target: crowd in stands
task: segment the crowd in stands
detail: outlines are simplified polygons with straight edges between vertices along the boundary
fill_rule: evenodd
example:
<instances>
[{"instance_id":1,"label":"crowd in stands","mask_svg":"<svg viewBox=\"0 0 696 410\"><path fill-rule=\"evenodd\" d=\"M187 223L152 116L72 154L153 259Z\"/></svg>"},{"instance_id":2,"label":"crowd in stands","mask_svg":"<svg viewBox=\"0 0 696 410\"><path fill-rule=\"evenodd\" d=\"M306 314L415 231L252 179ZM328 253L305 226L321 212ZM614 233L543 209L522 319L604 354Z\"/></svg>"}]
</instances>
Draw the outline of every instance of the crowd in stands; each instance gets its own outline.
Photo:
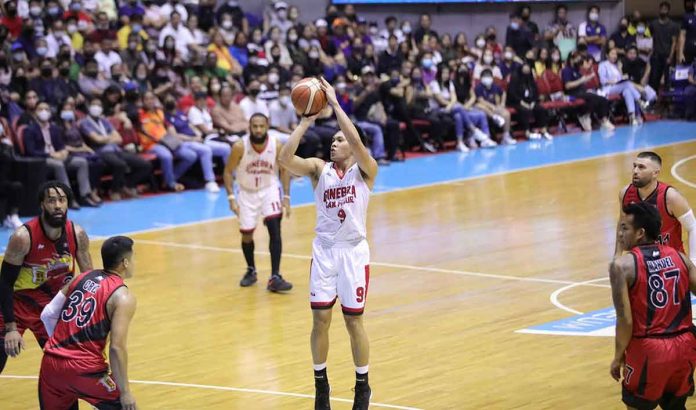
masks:
<instances>
[{"instance_id":1,"label":"crowd in stands","mask_svg":"<svg viewBox=\"0 0 696 410\"><path fill-rule=\"evenodd\" d=\"M671 17L669 2L660 3L658 17L648 20L635 11L610 28L600 24L600 6L588 7L585 21L569 22L565 5L556 6L554 20L545 26L535 23L530 6L520 5L511 15L504 37L491 26L482 33L439 33L426 13L416 22L389 17L383 22L367 22L351 6L328 5L325 17L307 22L298 8L280 0L267 3L262 16L244 12L237 0L8 0L0 8L0 197L7 197L5 227L16 227L18 182L12 178L11 162L20 157L43 158L50 177L73 185L77 194L71 207L98 206L106 194L112 200L137 197L143 189L182 191L182 178L200 163L202 186L212 193L220 190L216 181L234 143L247 132L249 117L259 112L269 116L272 136L284 142L299 121L290 100L291 86L304 77L322 75L336 87L340 104L368 136L370 151L382 166L403 159L403 153L412 150L435 152L451 145L461 152L516 143L518 139L552 139L551 128L571 120L587 131L599 126L611 130L617 117L638 126L662 93L672 92L679 81L681 115L692 120L696 118L696 13L693 0L685 0L686 15ZM331 139L338 127L328 107L304 137L298 154L328 158Z\"/></svg>"}]
</instances>

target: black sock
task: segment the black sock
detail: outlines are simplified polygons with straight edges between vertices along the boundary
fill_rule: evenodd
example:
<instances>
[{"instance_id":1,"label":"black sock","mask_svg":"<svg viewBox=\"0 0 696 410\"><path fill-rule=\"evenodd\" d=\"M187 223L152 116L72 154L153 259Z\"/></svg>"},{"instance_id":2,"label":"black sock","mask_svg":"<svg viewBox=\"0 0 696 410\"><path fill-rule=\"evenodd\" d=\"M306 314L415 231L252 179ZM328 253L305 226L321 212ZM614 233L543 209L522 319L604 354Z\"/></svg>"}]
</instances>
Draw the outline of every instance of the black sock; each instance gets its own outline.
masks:
<instances>
[{"instance_id":1,"label":"black sock","mask_svg":"<svg viewBox=\"0 0 696 410\"><path fill-rule=\"evenodd\" d=\"M318 371L314 369L314 373L315 383L328 383L328 379L327 372L326 368L323 369Z\"/></svg>"},{"instance_id":2,"label":"black sock","mask_svg":"<svg viewBox=\"0 0 696 410\"><path fill-rule=\"evenodd\" d=\"M367 385L368 383L368 373L360 374L356 372L356 385L361 384Z\"/></svg>"},{"instance_id":3,"label":"black sock","mask_svg":"<svg viewBox=\"0 0 696 410\"><path fill-rule=\"evenodd\" d=\"M248 267L255 269L254 254L254 242L252 241L250 242L242 242L242 248L247 264Z\"/></svg>"},{"instance_id":4,"label":"black sock","mask_svg":"<svg viewBox=\"0 0 696 410\"><path fill-rule=\"evenodd\" d=\"M267 221L266 224L269 234L269 249L271 256L271 276L280 276L279 269L282 251L281 228L281 218L274 218Z\"/></svg>"}]
</instances>

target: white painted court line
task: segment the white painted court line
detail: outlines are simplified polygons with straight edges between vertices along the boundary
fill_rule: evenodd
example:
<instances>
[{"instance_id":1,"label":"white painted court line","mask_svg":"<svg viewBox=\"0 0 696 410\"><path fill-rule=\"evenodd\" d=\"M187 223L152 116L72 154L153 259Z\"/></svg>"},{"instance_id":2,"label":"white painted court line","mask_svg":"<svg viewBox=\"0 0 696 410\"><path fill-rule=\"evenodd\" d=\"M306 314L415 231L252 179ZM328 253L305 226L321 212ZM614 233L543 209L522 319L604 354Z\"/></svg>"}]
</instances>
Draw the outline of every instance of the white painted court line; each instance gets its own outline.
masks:
<instances>
[{"instance_id":1,"label":"white painted court line","mask_svg":"<svg viewBox=\"0 0 696 410\"><path fill-rule=\"evenodd\" d=\"M372 193L371 196L378 196L392 193L419 189L454 183L460 183L466 181L522 172L564 165L627 154L643 151L647 149L653 149L689 143L693 143L695 141L683 141L645 147L629 151L605 154L555 163L525 167L514 170L506 170L484 175L480 175L472 176L410 186L401 188L397 188L387 191ZM230 216L219 217L166 226L162 226L127 232L120 234L126 236L156 232L207 223L212 223L227 220L232 220L237 218L231 214ZM314 206L314 203L309 203L292 206L293 209L309 206Z\"/></svg>"},{"instance_id":2,"label":"white painted court line","mask_svg":"<svg viewBox=\"0 0 696 410\"><path fill-rule=\"evenodd\" d=\"M182 383L157 381L130 380L130 383L136 384L165 386L191 388L224 391L228 391L242 393L263 394L267 395L291 397L297 398L314 399L314 395L267 390L255 389L241 388L222 386ZM381 403L371 402L369 406L374 407L397 409L404 410L424 410L419 408L403 406ZM37 376L0 375L0 378L10 379L31 380L38 380ZM331 397L330 401L349 403L353 403L353 400L349 399Z\"/></svg>"},{"instance_id":3,"label":"white painted court line","mask_svg":"<svg viewBox=\"0 0 696 410\"><path fill-rule=\"evenodd\" d=\"M579 282L564 280L506 275L492 274L485 273L420 266L380 262L371 262L370 265L408 270L426 271L430 272L452 274L456 275L496 279L530 282L571 285L578 286L601 287L606 287L603 285L596 285L592 283ZM242 253L242 249L218 247L194 244L190 244L162 241L136 239L136 244L145 244L199 250L218 252L235 253ZM283 253L283 257L305 260L311 260L311 256L295 254ZM256 251L255 253L260 254L269 255L270 253L266 251Z\"/></svg>"},{"instance_id":4,"label":"white painted court line","mask_svg":"<svg viewBox=\"0 0 696 410\"><path fill-rule=\"evenodd\" d=\"M696 183L691 182L680 176L677 170L678 167L691 160L696 159L696 155L693 155L682 159L678 161L672 166L671 171L672 176L680 182L692 188L696 188Z\"/></svg>"},{"instance_id":5,"label":"white painted court line","mask_svg":"<svg viewBox=\"0 0 696 410\"><path fill-rule=\"evenodd\" d=\"M558 308L574 314L579 315L583 314L583 312L570 308L561 303L558 298L562 293L573 288L580 286L586 286L595 282L603 281L610 279L607 277L601 277L603 278L594 279L590 280L567 285L554 291L550 296L550 302ZM610 285L593 285L597 287L610 288Z\"/></svg>"}]
</instances>

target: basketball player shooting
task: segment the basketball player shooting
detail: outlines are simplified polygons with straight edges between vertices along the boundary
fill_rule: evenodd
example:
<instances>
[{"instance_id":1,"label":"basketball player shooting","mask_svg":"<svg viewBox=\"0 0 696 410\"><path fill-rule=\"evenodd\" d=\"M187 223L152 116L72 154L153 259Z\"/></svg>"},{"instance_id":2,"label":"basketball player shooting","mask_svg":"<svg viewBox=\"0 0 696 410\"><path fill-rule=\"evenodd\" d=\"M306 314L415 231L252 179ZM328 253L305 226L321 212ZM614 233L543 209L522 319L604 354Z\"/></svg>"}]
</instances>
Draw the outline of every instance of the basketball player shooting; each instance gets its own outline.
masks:
<instances>
[{"instance_id":1,"label":"basketball player shooting","mask_svg":"<svg viewBox=\"0 0 696 410\"><path fill-rule=\"evenodd\" d=\"M290 214L290 175L280 168L277 163L278 150L282 144L268 134L269 122L265 115L256 112L250 119L250 133L234 145L223 174L230 208L238 217L242 239L242 249L247 265L247 270L240 282L240 286L247 287L257 283L257 274L254 257L254 245L253 234L260 216L262 216L269 233L269 249L271 257L271 274L267 284L267 290L274 292L284 292L292 289L292 284L284 280L280 272L280 264L282 248L281 231L281 221L284 209L288 218ZM238 198L234 193L235 175L239 186Z\"/></svg>"},{"instance_id":2,"label":"basketball player shooting","mask_svg":"<svg viewBox=\"0 0 696 410\"><path fill-rule=\"evenodd\" d=\"M304 117L281 150L279 158L280 164L294 174L311 177L314 189L317 217L310 272L310 303L313 314L313 327L311 335L311 346L314 368L316 394L315 399L315 409L330 409L330 389L327 376L326 364L329 346L329 328L332 316L332 308L337 298L340 300L346 326L350 336L353 358L356 369L355 395L353 409L368 409L371 392L368 379L369 344L362 319L369 283L369 248L366 237L366 218L369 198L378 170L377 162L371 157L357 129L339 104L333 87L322 78L321 87L335 113L340 129L334 136L330 152L331 161L327 163L317 158L304 159L294 155L301 139L316 117Z\"/></svg>"}]
</instances>

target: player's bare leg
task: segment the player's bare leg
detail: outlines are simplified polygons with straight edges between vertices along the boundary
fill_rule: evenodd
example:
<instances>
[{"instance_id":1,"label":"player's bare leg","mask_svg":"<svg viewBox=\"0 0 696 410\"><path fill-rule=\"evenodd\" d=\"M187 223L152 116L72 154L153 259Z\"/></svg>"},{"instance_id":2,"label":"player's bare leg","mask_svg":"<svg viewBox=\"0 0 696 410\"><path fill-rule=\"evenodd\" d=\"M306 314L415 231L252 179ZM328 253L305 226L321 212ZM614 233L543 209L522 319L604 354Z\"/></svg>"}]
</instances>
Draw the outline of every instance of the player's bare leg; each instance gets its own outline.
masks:
<instances>
[{"instance_id":1,"label":"player's bare leg","mask_svg":"<svg viewBox=\"0 0 696 410\"><path fill-rule=\"evenodd\" d=\"M254 253L254 248L255 246L253 238L253 231L248 233L242 232L242 248L245 259L247 264L247 268L246 272L244 276L240 282L240 286L247 287L252 285L257 282L257 275L255 266Z\"/></svg>"},{"instance_id":2,"label":"player's bare leg","mask_svg":"<svg viewBox=\"0 0 696 410\"><path fill-rule=\"evenodd\" d=\"M351 346L354 362L356 369L356 376L355 395L353 409L356 410L368 409L371 392L368 377L369 349L369 342L367 334L364 328L362 315L344 315L346 327L350 336Z\"/></svg>"},{"instance_id":3,"label":"player's bare leg","mask_svg":"<svg viewBox=\"0 0 696 410\"><path fill-rule=\"evenodd\" d=\"M332 309L312 309L313 317L313 326L310 340L312 353L316 391L315 398L315 410L330 410L330 388L327 374L326 365L329 347L329 330L332 317Z\"/></svg>"}]
</instances>

